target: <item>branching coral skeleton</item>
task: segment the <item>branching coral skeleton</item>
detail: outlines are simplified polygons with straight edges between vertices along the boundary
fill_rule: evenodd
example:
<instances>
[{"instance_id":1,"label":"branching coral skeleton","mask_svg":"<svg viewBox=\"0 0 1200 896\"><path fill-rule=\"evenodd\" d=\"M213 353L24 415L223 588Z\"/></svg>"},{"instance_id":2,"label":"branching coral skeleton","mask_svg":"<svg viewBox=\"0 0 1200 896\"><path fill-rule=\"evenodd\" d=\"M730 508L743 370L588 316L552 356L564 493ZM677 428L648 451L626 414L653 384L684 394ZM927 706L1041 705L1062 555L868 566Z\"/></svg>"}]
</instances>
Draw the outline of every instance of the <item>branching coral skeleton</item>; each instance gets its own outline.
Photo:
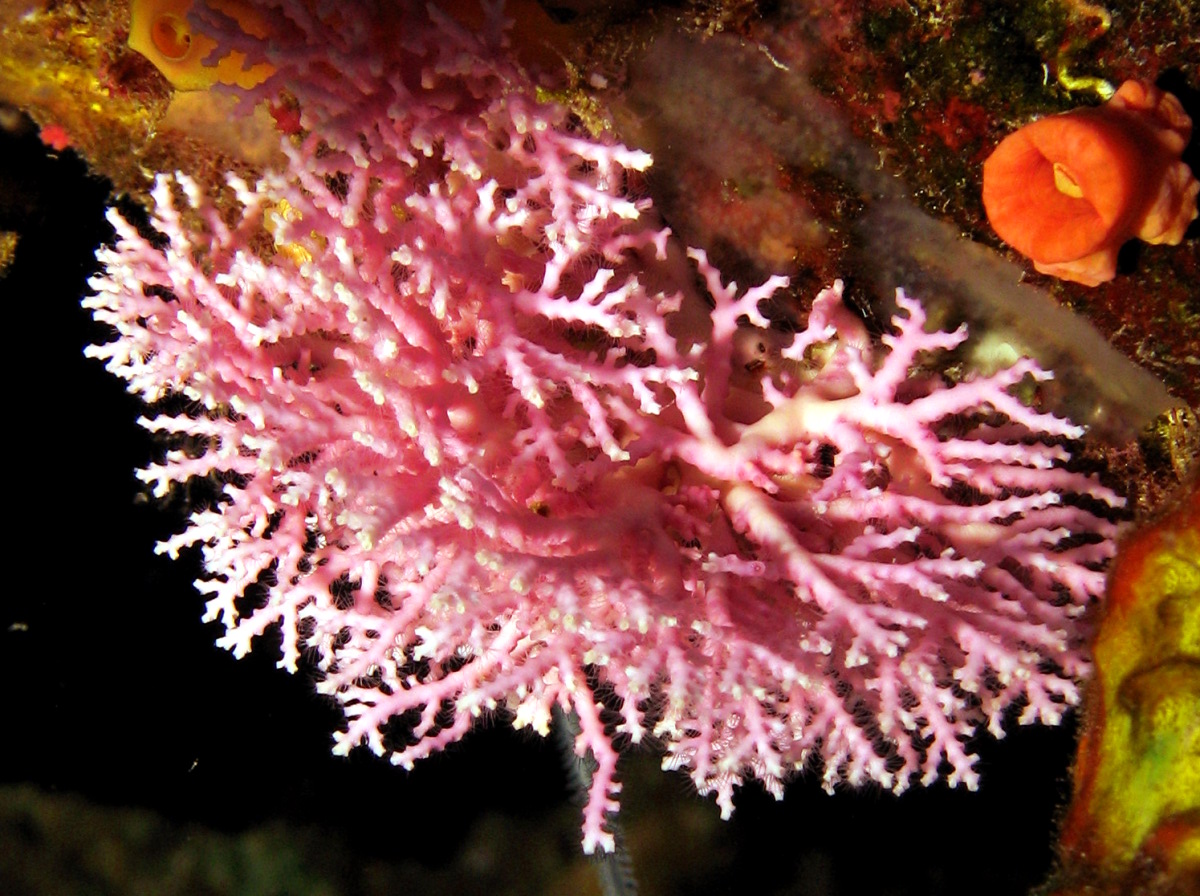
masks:
<instances>
[{"instance_id":1,"label":"branching coral skeleton","mask_svg":"<svg viewBox=\"0 0 1200 896\"><path fill-rule=\"evenodd\" d=\"M931 371L930 357L959 345L966 333L926 333L921 305L901 293L892 332L876 347L841 303L841 283L817 296L807 323L749 383L738 344L769 325L758 306L786 283L780 277L741 293L697 251L691 268L672 252L646 201L631 197L626 181L651 163L644 153L574 134L562 108L535 100L533 86L505 53L498 10L477 34L435 11L404 3L404 38L383 49L353 23L329 30L298 0L279 0L270 41L228 36L252 61L267 58L276 73L245 96L269 97L285 82L300 104L303 136L283 144L291 164L252 185L228 178L238 216L229 223L187 175L161 176L154 191L153 244L112 211L118 237L85 303L118 337L89 351L149 402L182 394L191 410L142 421L151 430L200 441L203 452L175 450L140 475L160 493L195 476L218 476L223 493L161 550L201 547L208 617L226 626L221 644L241 657L273 626L282 630L282 666L295 671L303 654L323 673L319 689L342 703L348 723L335 737L337 753L361 744L405 767L459 739L484 715L546 733L555 704L579 717L576 751L598 763L584 812L584 849L613 849L606 817L617 809L616 744L651 739L729 814L735 787L752 776L777 795L792 772L812 763L827 783L875 781L900 792L915 778L977 785L967 741L982 723L999 736L1008 709L1022 706L1021 721L1055 722L1078 698L1088 605L1100 592L1113 529L1103 512L1121 499L1064 464L1080 428L1027 407L1009 391L1022 380L1048 377L1031 362L951 385ZM708 315L696 295L695 267L709 292Z\"/></svg>"}]
</instances>

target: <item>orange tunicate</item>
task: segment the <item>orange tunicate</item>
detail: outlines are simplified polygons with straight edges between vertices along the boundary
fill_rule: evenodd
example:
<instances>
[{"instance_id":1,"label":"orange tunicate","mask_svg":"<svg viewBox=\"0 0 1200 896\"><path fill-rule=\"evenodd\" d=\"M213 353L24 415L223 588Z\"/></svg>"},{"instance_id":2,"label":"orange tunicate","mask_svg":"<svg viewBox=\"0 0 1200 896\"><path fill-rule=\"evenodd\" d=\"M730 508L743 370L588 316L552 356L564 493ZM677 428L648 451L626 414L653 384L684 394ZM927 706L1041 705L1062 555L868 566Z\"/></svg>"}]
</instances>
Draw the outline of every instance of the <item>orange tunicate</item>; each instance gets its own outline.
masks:
<instances>
[{"instance_id":1,"label":"orange tunicate","mask_svg":"<svg viewBox=\"0 0 1200 896\"><path fill-rule=\"evenodd\" d=\"M129 46L149 59L178 90L202 90L219 83L250 88L268 78L274 69L267 63L245 67L245 54L234 50L216 61L208 58L218 43L207 35L193 30L187 17L195 0L134 0L131 4ZM204 0L204 4L234 18L243 31L257 37L267 37L269 30L262 14L241 0Z\"/></svg>"},{"instance_id":2,"label":"orange tunicate","mask_svg":"<svg viewBox=\"0 0 1200 896\"><path fill-rule=\"evenodd\" d=\"M1103 106L1079 109L1034 121L1005 138L983 165L983 201L989 220L999 237L1034 262L1037 271L1092 287L1115 277L1118 249L1135 237L1149 243L1179 244L1190 222L1196 218L1200 184L1181 157L1191 135L1192 123L1176 97L1144 82L1129 80Z\"/></svg>"}]
</instances>

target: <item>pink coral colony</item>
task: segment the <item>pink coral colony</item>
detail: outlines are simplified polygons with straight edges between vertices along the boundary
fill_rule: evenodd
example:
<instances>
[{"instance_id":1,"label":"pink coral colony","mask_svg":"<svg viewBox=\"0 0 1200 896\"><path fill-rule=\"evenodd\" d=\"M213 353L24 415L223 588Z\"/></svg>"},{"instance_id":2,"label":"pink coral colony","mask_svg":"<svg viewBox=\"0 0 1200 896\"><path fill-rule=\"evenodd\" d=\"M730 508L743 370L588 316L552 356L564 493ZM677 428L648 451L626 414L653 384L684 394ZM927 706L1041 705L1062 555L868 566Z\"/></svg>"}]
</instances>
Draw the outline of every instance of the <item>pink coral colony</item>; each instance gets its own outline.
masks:
<instances>
[{"instance_id":1,"label":"pink coral colony","mask_svg":"<svg viewBox=\"0 0 1200 896\"><path fill-rule=\"evenodd\" d=\"M1190 222L1196 218L1200 183L1180 158L1191 136L1192 124L1176 97L1142 81L1126 81L1107 104L1036 120L1005 138L983 165L983 201L990 222L998 235L1020 253L1032 259L1037 271L1092 287L1115 277L1118 251L1124 243L1135 238L1154 244L1179 244Z\"/></svg>"},{"instance_id":2,"label":"pink coral colony","mask_svg":"<svg viewBox=\"0 0 1200 896\"><path fill-rule=\"evenodd\" d=\"M921 305L900 292L892 330L877 347L842 304L840 283L818 295L805 327L759 364L747 364L745 345L773 344L757 306L785 284L779 277L741 293L695 251L693 268L669 250L669 235L625 185L651 162L645 154L573 132L561 107L535 100L533 86L505 54L498 10L474 33L433 9L406 3L402 38L383 42L363 14L326 29L303 2L278 0L270 46L233 32L226 39L276 72L245 96L268 99L285 82L299 100L303 135L282 144L291 164L252 185L228 178L240 214L230 221L187 175L161 176L154 191L155 243L110 212L118 237L85 304L119 336L89 351L149 402L181 394L189 409L142 420L179 446L140 475L160 493L192 477L217 476L223 492L161 550L201 547L208 617L226 626L221 644L241 656L273 625L283 630L283 667L310 656L347 716L336 751L364 744L404 767L462 737L480 717L502 717L546 734L554 705L579 716L577 752L598 764L584 814L585 849L612 849L605 816L616 809L618 743L652 740L729 814L735 786L751 776L778 795L787 776L809 764L834 784L977 783L968 740L982 723L999 737L1007 712L1053 724L1077 699L1087 607L1100 592L1113 529L1102 510L1121 499L1064 464L1080 428L1022 404L1011 387L1050 376L1027 359L997 373L947 384L928 362L963 342L965 331L927 333ZM695 267L701 272L709 303L695 296Z\"/></svg>"}]
</instances>

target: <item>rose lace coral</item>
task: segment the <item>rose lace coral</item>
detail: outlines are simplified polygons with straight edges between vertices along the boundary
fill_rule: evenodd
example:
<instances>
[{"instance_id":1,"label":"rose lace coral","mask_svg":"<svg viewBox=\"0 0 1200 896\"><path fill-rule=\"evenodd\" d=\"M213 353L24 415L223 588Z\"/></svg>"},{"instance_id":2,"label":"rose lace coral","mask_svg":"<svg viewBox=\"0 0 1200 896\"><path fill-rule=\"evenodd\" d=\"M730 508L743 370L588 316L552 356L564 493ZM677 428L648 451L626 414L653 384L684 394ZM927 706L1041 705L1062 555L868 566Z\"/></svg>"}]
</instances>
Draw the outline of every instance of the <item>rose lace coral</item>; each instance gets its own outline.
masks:
<instances>
[{"instance_id":1,"label":"rose lace coral","mask_svg":"<svg viewBox=\"0 0 1200 896\"><path fill-rule=\"evenodd\" d=\"M232 221L187 176L161 177L154 191L153 243L112 212L118 236L85 304L118 332L115 341L88 350L148 402L182 394L189 410L142 421L152 430L192 441L140 475L160 493L192 477L217 476L222 494L161 550L201 547L209 617L226 626L221 644L240 655L277 625L287 669L309 656L347 715L337 752L362 744L406 767L463 736L485 714L546 733L555 704L579 716L576 752L597 762L583 822L585 850L613 848L605 817L617 808L617 743L650 738L729 814L735 785L752 776L778 795L788 774L812 763L827 783L877 781L900 792L915 778L976 785L977 774L966 741L981 723L998 735L1010 707L1025 721L1055 722L1078 698L1089 603L1100 593L1113 527L1102 512L1120 499L1064 464L1079 427L1027 407L1009 391L1020 382L1049 376L1028 360L988 376L947 384L927 362L963 342L965 331L925 333L921 306L905 296L881 350L840 302L841 284L817 297L805 328L749 370L740 345L774 344L758 306L785 283L779 277L741 294L695 252L711 303L697 301L690 268L667 253L667 236L623 185L650 160L621 146L573 135L564 109L534 100L534 88L503 52L499 20L472 34L432 10L406 6L404 39L381 50L350 22L317 40L303 4L286 1L269 59L300 104L305 135L284 144L291 166L252 185L230 177Z\"/></svg>"}]
</instances>

